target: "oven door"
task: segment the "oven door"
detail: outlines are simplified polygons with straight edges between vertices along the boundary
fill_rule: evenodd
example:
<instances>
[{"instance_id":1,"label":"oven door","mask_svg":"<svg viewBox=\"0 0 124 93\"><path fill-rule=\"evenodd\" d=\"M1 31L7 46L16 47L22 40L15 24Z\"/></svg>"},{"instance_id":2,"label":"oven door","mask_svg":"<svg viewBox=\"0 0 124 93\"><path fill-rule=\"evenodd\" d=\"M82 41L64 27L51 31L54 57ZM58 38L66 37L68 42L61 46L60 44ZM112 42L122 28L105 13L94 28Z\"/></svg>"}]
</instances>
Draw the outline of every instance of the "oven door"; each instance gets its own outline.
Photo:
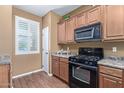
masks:
<instances>
[{"instance_id":1,"label":"oven door","mask_svg":"<svg viewBox=\"0 0 124 93\"><path fill-rule=\"evenodd\" d=\"M87 68L77 64L69 63L69 83L70 87L77 88L93 88L97 87L98 84L97 83L98 79L97 81L97 71Z\"/></svg>"}]
</instances>

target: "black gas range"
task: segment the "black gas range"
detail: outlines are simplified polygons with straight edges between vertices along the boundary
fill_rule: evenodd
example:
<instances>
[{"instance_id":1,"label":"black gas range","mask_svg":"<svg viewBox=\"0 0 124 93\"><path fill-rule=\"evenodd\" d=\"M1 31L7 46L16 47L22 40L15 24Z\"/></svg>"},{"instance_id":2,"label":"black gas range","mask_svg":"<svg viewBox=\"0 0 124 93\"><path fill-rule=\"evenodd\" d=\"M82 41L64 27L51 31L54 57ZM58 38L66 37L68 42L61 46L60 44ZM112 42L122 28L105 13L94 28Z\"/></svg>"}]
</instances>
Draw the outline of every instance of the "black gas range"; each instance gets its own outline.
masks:
<instances>
[{"instance_id":1,"label":"black gas range","mask_svg":"<svg viewBox=\"0 0 124 93\"><path fill-rule=\"evenodd\" d=\"M82 87L83 88L94 88L98 87L98 73L97 68L98 70L97 62L103 58L103 49L101 48L79 48L79 55L75 56L73 56L69 57L69 83L70 87L78 88Z\"/></svg>"}]
</instances>

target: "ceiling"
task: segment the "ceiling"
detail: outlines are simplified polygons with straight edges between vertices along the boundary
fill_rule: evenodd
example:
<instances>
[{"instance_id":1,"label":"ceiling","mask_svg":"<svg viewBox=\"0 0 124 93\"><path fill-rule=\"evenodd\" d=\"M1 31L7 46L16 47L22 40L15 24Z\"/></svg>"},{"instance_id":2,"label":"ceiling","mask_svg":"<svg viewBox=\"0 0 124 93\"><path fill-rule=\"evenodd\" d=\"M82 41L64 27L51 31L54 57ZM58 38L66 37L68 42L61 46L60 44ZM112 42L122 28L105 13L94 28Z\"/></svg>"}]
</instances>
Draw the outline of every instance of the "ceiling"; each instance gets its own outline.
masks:
<instances>
[{"instance_id":1,"label":"ceiling","mask_svg":"<svg viewBox=\"0 0 124 93\"><path fill-rule=\"evenodd\" d=\"M17 8L25 11L36 15L39 16L43 16L49 12L50 11L52 11L62 16L68 13L81 6L82 5L14 5L16 6L13 6Z\"/></svg>"}]
</instances>

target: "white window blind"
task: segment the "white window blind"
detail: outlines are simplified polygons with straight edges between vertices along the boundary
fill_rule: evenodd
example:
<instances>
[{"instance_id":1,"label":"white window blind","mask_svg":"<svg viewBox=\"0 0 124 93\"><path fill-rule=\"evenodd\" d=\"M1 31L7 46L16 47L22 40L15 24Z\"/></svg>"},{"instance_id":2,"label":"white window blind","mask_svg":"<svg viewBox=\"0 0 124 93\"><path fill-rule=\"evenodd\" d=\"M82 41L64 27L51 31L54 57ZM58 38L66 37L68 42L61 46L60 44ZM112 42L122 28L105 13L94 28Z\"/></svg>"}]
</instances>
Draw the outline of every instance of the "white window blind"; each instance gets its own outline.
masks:
<instances>
[{"instance_id":1,"label":"white window blind","mask_svg":"<svg viewBox=\"0 0 124 93\"><path fill-rule=\"evenodd\" d=\"M15 19L16 22L15 23L16 35L15 33L16 37L15 35L15 41L16 51L15 49L16 55L23 54L28 54L39 53L40 44L39 44L40 42L39 41L40 37L39 39L40 33L39 35L40 27L40 23L35 21L31 20L16 16Z\"/></svg>"}]
</instances>

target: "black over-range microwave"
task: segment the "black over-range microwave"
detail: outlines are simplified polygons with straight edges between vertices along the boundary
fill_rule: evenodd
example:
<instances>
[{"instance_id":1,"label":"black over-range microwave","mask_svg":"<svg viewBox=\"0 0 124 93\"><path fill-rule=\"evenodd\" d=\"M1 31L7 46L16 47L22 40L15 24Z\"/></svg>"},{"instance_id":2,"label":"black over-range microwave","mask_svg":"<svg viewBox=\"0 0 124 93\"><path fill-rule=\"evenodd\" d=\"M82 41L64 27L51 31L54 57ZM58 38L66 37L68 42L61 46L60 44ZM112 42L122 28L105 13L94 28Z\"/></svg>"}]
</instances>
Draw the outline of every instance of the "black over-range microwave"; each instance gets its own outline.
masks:
<instances>
[{"instance_id":1,"label":"black over-range microwave","mask_svg":"<svg viewBox=\"0 0 124 93\"><path fill-rule=\"evenodd\" d=\"M90 41L96 41L101 40L101 35L102 37L101 32L101 23L100 22L98 23L92 24L87 26L81 27L74 30L74 37L76 42Z\"/></svg>"}]
</instances>

